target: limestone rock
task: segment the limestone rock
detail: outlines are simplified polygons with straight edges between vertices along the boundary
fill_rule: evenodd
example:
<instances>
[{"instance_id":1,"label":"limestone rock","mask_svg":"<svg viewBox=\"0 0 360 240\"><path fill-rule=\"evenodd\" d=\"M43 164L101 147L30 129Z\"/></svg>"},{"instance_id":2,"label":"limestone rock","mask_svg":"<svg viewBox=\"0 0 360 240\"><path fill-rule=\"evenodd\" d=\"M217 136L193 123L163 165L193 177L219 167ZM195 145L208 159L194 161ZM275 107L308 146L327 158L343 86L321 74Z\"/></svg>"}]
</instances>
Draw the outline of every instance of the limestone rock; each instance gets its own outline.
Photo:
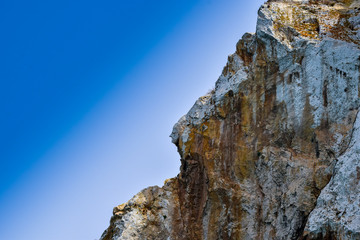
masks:
<instances>
[{"instance_id":1,"label":"limestone rock","mask_svg":"<svg viewBox=\"0 0 360 240\"><path fill-rule=\"evenodd\" d=\"M236 52L228 57L228 62L216 83L214 91L198 99L190 111L175 124L171 137L180 154L181 166L179 176L167 181L162 188L152 187L143 190L128 202L115 208L109 227L102 236L101 240L136 239L355 239L360 239L360 117L358 117L360 84L360 27L359 2L350 0L290 1L267 1L259 10L257 28L254 34L246 33L236 45Z\"/></svg>"},{"instance_id":2,"label":"limestone rock","mask_svg":"<svg viewBox=\"0 0 360 240\"><path fill-rule=\"evenodd\" d=\"M306 236L310 239L360 239L360 117L358 113L354 126L351 141L346 150L338 159L333 176L330 182L322 191L317 201L316 207L311 213L305 229Z\"/></svg>"}]
</instances>

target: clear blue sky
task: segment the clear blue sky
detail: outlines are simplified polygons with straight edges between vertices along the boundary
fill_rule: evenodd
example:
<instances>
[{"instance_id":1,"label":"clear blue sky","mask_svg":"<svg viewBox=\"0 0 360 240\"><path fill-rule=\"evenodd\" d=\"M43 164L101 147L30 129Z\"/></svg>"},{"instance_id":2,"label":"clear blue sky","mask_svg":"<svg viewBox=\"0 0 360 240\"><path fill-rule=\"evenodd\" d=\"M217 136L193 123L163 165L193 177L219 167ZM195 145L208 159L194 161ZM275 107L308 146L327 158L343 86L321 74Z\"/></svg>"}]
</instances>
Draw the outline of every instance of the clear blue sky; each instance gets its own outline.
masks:
<instances>
[{"instance_id":1,"label":"clear blue sky","mask_svg":"<svg viewBox=\"0 0 360 240\"><path fill-rule=\"evenodd\" d=\"M248 1L230 0L162 0L148 1L142 0L76 1L15 0L0 2L0 78L1 82L0 95L0 239L19 240L97 240L108 225L113 207L126 201L143 188L152 185L161 185L165 179L176 176L180 164L178 155L168 136L177 120L188 111L197 98L212 88L227 60L227 56L235 51L235 44L245 31L255 32L257 10L263 0Z\"/></svg>"}]
</instances>

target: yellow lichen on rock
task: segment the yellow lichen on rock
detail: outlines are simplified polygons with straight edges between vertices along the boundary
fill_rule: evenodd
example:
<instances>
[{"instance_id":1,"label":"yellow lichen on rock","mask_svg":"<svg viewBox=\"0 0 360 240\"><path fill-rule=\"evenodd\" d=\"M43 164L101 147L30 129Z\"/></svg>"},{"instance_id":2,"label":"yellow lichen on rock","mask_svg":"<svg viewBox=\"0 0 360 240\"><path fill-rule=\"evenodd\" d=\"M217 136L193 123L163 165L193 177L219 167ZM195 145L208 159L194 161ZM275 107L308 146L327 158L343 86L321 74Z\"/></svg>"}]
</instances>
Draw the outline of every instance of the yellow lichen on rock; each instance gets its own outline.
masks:
<instances>
[{"instance_id":1,"label":"yellow lichen on rock","mask_svg":"<svg viewBox=\"0 0 360 240\"><path fill-rule=\"evenodd\" d=\"M302 37L315 40L319 40L324 37L327 36L347 41L354 41L353 38L354 33L349 23L346 23L350 17L356 16L358 10L353 7L351 12L348 7L354 3L354 1L344 1L342 6L338 4L333 6L317 2L305 4L282 2L277 2L269 4L268 7L272 10L273 24L274 31L278 32L279 36L288 35L286 28L292 28Z\"/></svg>"}]
</instances>

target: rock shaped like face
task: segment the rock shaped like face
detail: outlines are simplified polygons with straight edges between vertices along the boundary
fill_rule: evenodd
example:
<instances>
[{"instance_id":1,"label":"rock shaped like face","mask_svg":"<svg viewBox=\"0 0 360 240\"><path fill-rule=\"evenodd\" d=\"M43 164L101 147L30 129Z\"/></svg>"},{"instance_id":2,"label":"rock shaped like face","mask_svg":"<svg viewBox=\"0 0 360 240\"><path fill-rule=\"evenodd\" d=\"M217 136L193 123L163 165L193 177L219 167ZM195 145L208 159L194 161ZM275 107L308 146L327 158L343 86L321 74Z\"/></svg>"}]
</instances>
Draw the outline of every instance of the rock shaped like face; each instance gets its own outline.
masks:
<instances>
[{"instance_id":1,"label":"rock shaped like face","mask_svg":"<svg viewBox=\"0 0 360 240\"><path fill-rule=\"evenodd\" d=\"M165 184L162 189L152 188L145 190L155 194L141 194L124 205L118 207L109 228L104 234L102 239L124 239L125 233L135 239L143 239L158 234L158 239L298 239L304 237L311 239L335 237L345 239L358 236L359 230L355 227L345 227L347 218L358 219L358 210L338 221L332 215L322 218L317 217L326 211L333 212L337 210L324 208L331 194L333 202L344 201L336 197L337 185L346 188L344 184L335 184L342 179L339 174L360 148L354 136L359 106L360 52L359 48L360 24L357 1L269 1L260 8L256 34L245 34L236 47L236 52L228 58L228 62L218 80L214 91L199 99L188 113L175 125L171 136L179 151L182 163L179 175ZM350 189L346 194L355 200L337 204L333 206L354 207L354 202L359 201L359 195ZM357 187L355 169L349 178ZM333 225L329 228L326 224L332 221ZM327 194L321 192L325 185ZM309 216L316 206L316 211ZM342 163L335 167L337 161ZM147 205L142 202L152 203Z\"/></svg>"}]
</instances>

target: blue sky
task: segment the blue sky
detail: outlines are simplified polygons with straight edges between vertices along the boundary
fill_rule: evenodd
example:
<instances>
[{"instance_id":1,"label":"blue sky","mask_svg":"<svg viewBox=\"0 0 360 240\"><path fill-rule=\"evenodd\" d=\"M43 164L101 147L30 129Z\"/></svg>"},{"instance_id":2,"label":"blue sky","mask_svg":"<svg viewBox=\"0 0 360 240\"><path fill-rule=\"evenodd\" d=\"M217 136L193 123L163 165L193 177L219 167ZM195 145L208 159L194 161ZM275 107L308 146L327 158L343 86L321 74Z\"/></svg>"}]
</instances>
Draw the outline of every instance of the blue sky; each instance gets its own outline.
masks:
<instances>
[{"instance_id":1,"label":"blue sky","mask_svg":"<svg viewBox=\"0 0 360 240\"><path fill-rule=\"evenodd\" d=\"M146 1L142 0L102 1L46 1L42 0L26 1L14 1L0 2L0 26L2 34L0 41L0 99L1 114L0 123L0 212L0 239L30 240L98 239L107 226L114 206L126 201L143 188L152 185L161 185L165 179L176 176L179 166L179 157L168 136L177 120L188 111L197 98L212 88L227 59L227 55L235 51L235 44L245 31L254 32L257 9L263 1L216 0L180 1L170 0Z\"/></svg>"}]
</instances>

